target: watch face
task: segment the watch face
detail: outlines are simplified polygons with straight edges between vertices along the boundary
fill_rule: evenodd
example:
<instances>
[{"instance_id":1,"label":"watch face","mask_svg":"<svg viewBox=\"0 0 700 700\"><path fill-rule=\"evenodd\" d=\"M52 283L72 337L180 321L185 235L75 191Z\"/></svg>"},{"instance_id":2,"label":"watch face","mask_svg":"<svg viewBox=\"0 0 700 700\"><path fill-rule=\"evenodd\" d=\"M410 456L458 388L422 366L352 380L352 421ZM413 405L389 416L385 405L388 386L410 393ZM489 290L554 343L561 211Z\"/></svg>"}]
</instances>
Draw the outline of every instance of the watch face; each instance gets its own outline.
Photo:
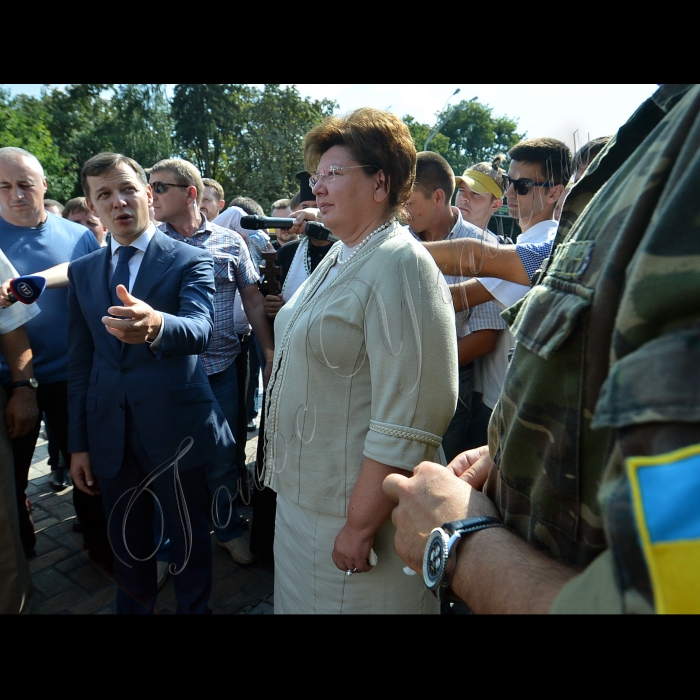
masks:
<instances>
[{"instance_id":1,"label":"watch face","mask_svg":"<svg viewBox=\"0 0 700 700\"><path fill-rule=\"evenodd\" d=\"M32 378L29 380L29 384L31 387L36 389L38 386L38 381L35 379L37 378Z\"/></svg>"},{"instance_id":2,"label":"watch face","mask_svg":"<svg viewBox=\"0 0 700 700\"><path fill-rule=\"evenodd\" d=\"M429 589L434 590L439 584L443 576L448 553L447 548L448 539L442 528L436 528L432 531L428 540L424 554L423 565L423 575L425 584Z\"/></svg>"}]
</instances>

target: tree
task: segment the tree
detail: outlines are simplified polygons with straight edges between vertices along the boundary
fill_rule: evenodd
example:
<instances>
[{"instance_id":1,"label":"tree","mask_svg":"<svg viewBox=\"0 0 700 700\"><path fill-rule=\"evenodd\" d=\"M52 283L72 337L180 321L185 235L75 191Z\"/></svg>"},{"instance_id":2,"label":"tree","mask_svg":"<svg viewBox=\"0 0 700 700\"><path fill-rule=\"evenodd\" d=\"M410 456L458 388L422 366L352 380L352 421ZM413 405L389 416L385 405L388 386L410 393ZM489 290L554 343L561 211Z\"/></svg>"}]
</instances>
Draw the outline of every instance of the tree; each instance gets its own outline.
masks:
<instances>
[{"instance_id":1,"label":"tree","mask_svg":"<svg viewBox=\"0 0 700 700\"><path fill-rule=\"evenodd\" d=\"M277 84L267 84L262 92L256 91L246 105L246 123L241 138L241 150L237 162L236 177L234 183L240 190L257 201L267 210L276 199L293 195L300 187L294 175L304 169L303 152L303 138L311 128L321 122L324 117L332 114L336 104L331 100L313 101L303 99L294 85L283 89Z\"/></svg>"},{"instance_id":2,"label":"tree","mask_svg":"<svg viewBox=\"0 0 700 700\"><path fill-rule=\"evenodd\" d=\"M436 115L436 122L450 114L438 133L430 142L429 149L439 153L449 162L455 173L461 174L469 165L484 161L489 161L499 153L506 154L508 150L527 135L516 133L517 121L508 117L494 117L492 108L474 101L463 101L443 112ZM425 139L432 129L427 125L418 123L408 114L403 120L409 127L417 150L422 151Z\"/></svg>"},{"instance_id":3,"label":"tree","mask_svg":"<svg viewBox=\"0 0 700 700\"><path fill-rule=\"evenodd\" d=\"M22 148L36 156L44 169L48 185L47 196L64 201L71 196L73 181L68 172L68 162L61 156L59 146L55 143L49 130L46 125L49 119L48 111L42 101L25 95L18 95L11 99L8 91L0 89L0 146L10 146Z\"/></svg>"}]
</instances>

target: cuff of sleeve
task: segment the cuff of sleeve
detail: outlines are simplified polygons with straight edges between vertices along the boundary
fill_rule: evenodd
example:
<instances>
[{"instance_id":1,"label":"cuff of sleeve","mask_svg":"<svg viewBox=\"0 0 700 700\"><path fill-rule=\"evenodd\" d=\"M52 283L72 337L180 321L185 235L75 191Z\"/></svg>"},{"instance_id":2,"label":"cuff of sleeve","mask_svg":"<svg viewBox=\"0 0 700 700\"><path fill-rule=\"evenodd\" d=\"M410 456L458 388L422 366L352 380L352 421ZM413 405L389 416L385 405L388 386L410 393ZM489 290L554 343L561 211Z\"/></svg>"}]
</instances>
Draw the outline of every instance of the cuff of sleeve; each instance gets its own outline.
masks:
<instances>
[{"instance_id":1,"label":"cuff of sleeve","mask_svg":"<svg viewBox=\"0 0 700 700\"><path fill-rule=\"evenodd\" d=\"M150 343L150 347L152 351L156 351L159 349L162 339L165 326L165 318L163 314L161 314L161 325L160 330L155 340Z\"/></svg>"},{"instance_id":2,"label":"cuff of sleeve","mask_svg":"<svg viewBox=\"0 0 700 700\"><path fill-rule=\"evenodd\" d=\"M442 441L441 437L431 433L408 427L389 424L371 420L364 448L364 455L369 458L396 468L412 471L421 461L439 461L438 451Z\"/></svg>"}]
</instances>

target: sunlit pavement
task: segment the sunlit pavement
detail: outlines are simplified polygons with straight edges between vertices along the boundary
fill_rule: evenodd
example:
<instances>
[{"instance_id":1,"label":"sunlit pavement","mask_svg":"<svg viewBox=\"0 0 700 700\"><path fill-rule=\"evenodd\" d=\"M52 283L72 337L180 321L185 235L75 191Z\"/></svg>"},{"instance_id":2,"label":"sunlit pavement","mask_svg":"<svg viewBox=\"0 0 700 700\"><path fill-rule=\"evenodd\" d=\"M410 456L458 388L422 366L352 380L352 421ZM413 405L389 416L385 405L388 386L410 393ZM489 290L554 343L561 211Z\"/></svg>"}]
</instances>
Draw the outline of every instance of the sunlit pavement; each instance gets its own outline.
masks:
<instances>
[{"instance_id":1,"label":"sunlit pavement","mask_svg":"<svg viewBox=\"0 0 700 700\"><path fill-rule=\"evenodd\" d=\"M73 531L75 514L72 503L72 487L56 494L47 483L49 474L47 442L39 438L29 476L28 496L32 504L32 516L37 536L36 555L29 562L34 588L31 613L42 614L115 614L116 584L93 563L82 550L83 541L82 534ZM215 614L271 614L273 610L273 568L257 563L242 567L233 561L228 552L217 545L212 533L213 581L210 607ZM176 613L173 577L169 576L168 581L159 593L156 608L156 614ZM246 448L247 462L254 462L257 445L257 433L250 433ZM238 510L242 515L251 518L251 506L245 506ZM248 540L250 532L249 528L243 535Z\"/></svg>"}]
</instances>

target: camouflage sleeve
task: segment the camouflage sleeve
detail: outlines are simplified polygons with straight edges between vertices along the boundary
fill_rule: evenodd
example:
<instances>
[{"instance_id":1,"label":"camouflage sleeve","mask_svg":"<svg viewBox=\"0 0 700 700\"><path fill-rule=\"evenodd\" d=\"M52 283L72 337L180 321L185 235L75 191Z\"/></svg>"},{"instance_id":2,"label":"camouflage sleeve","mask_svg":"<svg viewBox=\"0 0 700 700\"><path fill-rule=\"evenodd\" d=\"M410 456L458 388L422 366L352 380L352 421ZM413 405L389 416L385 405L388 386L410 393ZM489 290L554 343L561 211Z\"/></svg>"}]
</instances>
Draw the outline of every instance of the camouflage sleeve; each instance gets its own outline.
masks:
<instances>
[{"instance_id":1,"label":"camouflage sleeve","mask_svg":"<svg viewBox=\"0 0 700 700\"><path fill-rule=\"evenodd\" d=\"M700 180L700 127L697 122L686 131L671 174L630 264L613 333L610 372L602 386L591 428L613 428L613 444L599 492L609 549L562 591L552 610L626 611L700 612L700 512L696 506L700 499L700 344L700 202L696 196ZM698 102L697 91L686 100Z\"/></svg>"}]
</instances>

